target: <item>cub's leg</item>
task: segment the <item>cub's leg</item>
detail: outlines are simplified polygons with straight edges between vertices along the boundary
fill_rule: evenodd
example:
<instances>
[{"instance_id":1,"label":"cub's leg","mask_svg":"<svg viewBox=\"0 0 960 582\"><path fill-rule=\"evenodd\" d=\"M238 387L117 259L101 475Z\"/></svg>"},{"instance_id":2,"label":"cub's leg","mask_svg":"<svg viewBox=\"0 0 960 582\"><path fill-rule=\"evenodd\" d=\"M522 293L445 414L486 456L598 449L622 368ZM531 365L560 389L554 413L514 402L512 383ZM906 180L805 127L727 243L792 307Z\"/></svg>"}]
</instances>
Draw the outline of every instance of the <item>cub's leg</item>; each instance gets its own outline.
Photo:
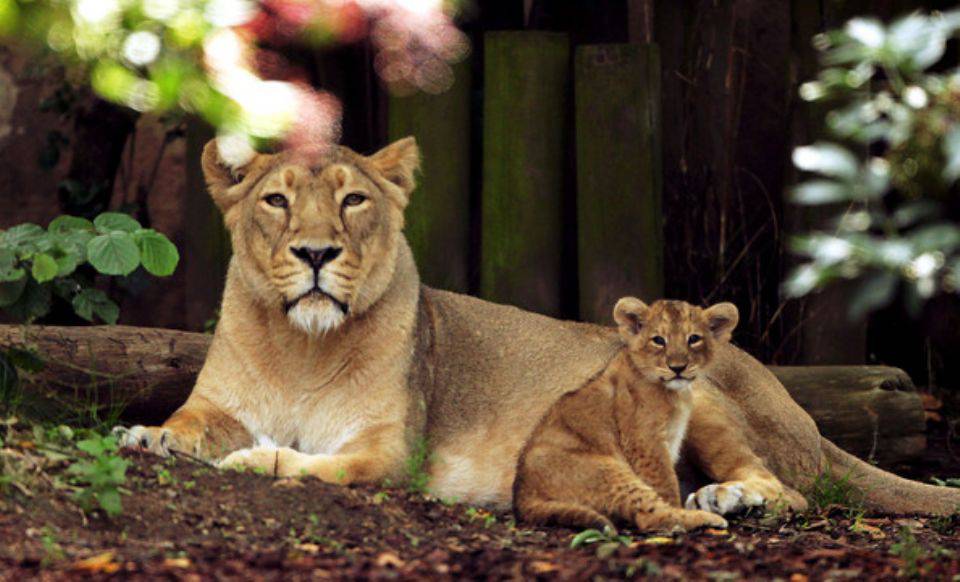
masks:
<instances>
[{"instance_id":1,"label":"cub's leg","mask_svg":"<svg viewBox=\"0 0 960 582\"><path fill-rule=\"evenodd\" d=\"M179 409L160 427L152 427L137 425L130 428L116 427L114 431L122 447L143 449L162 456L167 456L176 451L182 452L212 460L224 457L231 451L252 445L253 438L240 422L228 415L203 396L192 395L184 405Z\"/></svg>"},{"instance_id":2,"label":"cub's leg","mask_svg":"<svg viewBox=\"0 0 960 582\"><path fill-rule=\"evenodd\" d=\"M740 512L747 508L767 505L801 511L806 510L807 502L801 494L783 484L751 449L742 428L717 397L704 391L695 402L687 434L686 450L695 457L697 465L711 478L718 482L706 486L689 495L684 506L689 509L699 509L723 515Z\"/></svg>"},{"instance_id":3,"label":"cub's leg","mask_svg":"<svg viewBox=\"0 0 960 582\"><path fill-rule=\"evenodd\" d=\"M614 460L607 461L602 470L602 479L598 485L598 491L602 489L604 512L633 522L641 530L669 530L677 527L687 530L703 527L711 527L726 528L728 523L721 516L703 511L683 509L673 506L658 495L656 491L639 478L627 465Z\"/></svg>"},{"instance_id":4,"label":"cub's leg","mask_svg":"<svg viewBox=\"0 0 960 582\"><path fill-rule=\"evenodd\" d=\"M588 506L574 502L537 500L533 499L517 503L515 511L522 521L539 525L559 525L564 526L602 529L607 528L615 529L613 523L606 517Z\"/></svg>"}]
</instances>

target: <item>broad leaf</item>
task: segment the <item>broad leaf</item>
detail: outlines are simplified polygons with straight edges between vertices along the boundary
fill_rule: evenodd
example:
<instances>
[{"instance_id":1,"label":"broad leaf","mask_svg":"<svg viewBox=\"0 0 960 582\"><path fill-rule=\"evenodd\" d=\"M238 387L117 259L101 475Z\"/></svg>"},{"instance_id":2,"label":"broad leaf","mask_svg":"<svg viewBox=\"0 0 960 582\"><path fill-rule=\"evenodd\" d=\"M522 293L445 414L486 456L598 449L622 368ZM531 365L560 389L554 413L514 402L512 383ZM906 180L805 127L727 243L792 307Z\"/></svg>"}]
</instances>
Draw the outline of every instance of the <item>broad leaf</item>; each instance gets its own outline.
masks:
<instances>
[{"instance_id":1,"label":"broad leaf","mask_svg":"<svg viewBox=\"0 0 960 582\"><path fill-rule=\"evenodd\" d=\"M127 275L134 271L140 264L140 253L136 243L128 232L115 231L99 235L90 240L87 246L88 261L99 272L108 275Z\"/></svg>"},{"instance_id":2,"label":"broad leaf","mask_svg":"<svg viewBox=\"0 0 960 582\"><path fill-rule=\"evenodd\" d=\"M49 281L56 277L60 268L56 260L46 253L39 253L34 256L31 271L33 278L39 283L44 283Z\"/></svg>"},{"instance_id":3,"label":"broad leaf","mask_svg":"<svg viewBox=\"0 0 960 582\"><path fill-rule=\"evenodd\" d=\"M854 321L860 321L866 314L886 306L893 300L899 280L895 273L888 271L883 271L864 278L854 293L850 301L849 318Z\"/></svg>"},{"instance_id":4,"label":"broad leaf","mask_svg":"<svg viewBox=\"0 0 960 582\"><path fill-rule=\"evenodd\" d=\"M47 233L43 228L35 224L29 223L25 223L14 226L0 233L0 244L9 248L15 248L22 245L33 244Z\"/></svg>"},{"instance_id":5,"label":"broad leaf","mask_svg":"<svg viewBox=\"0 0 960 582\"><path fill-rule=\"evenodd\" d=\"M94 231L94 223L87 219L69 215L62 215L53 219L48 226L48 231L57 234L62 234L71 231L83 230L90 231Z\"/></svg>"},{"instance_id":6,"label":"broad leaf","mask_svg":"<svg viewBox=\"0 0 960 582\"><path fill-rule=\"evenodd\" d=\"M93 224L100 233L107 233L117 231L132 233L141 229L140 223L127 214L112 212L106 212L97 216L94 220Z\"/></svg>"},{"instance_id":7,"label":"broad leaf","mask_svg":"<svg viewBox=\"0 0 960 582\"><path fill-rule=\"evenodd\" d=\"M94 322L96 317L107 323L112 325L116 323L119 315L119 307L104 293L98 289L88 288L80 291L75 295L72 301L72 305L77 315L90 322Z\"/></svg>"},{"instance_id":8,"label":"broad leaf","mask_svg":"<svg viewBox=\"0 0 960 582\"><path fill-rule=\"evenodd\" d=\"M845 148L836 144L820 142L815 144L796 148L792 155L792 160L798 169L808 172L818 173L826 176L852 180L858 176L859 170L859 164L857 158Z\"/></svg>"},{"instance_id":9,"label":"broad leaf","mask_svg":"<svg viewBox=\"0 0 960 582\"><path fill-rule=\"evenodd\" d=\"M799 204L814 205L829 204L851 200L854 196L853 188L843 183L827 180L813 180L801 184L795 187L791 193L791 197L792 201Z\"/></svg>"},{"instance_id":10,"label":"broad leaf","mask_svg":"<svg viewBox=\"0 0 960 582\"><path fill-rule=\"evenodd\" d=\"M173 273L179 261L179 254L176 246L163 235L151 229L139 231L135 236L140 249L142 265L148 272L156 276L168 276Z\"/></svg>"},{"instance_id":11,"label":"broad leaf","mask_svg":"<svg viewBox=\"0 0 960 582\"><path fill-rule=\"evenodd\" d=\"M0 248L0 283L18 281L24 278L26 272L17 266L17 256L12 250L5 248Z\"/></svg>"},{"instance_id":12,"label":"broad leaf","mask_svg":"<svg viewBox=\"0 0 960 582\"><path fill-rule=\"evenodd\" d=\"M19 322L30 323L50 312L51 292L48 286L41 285L30 278L24 278L26 283L16 301L9 305L5 306L5 310Z\"/></svg>"}]
</instances>

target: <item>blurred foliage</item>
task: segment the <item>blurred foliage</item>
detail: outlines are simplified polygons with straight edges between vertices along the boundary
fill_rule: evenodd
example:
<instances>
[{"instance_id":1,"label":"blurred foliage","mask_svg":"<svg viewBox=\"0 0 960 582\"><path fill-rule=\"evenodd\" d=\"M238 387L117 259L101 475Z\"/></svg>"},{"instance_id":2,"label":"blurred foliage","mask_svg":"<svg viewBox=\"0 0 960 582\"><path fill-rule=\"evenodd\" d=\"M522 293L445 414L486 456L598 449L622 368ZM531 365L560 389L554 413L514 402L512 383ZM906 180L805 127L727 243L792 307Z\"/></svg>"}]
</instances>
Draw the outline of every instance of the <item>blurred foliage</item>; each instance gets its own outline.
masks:
<instances>
[{"instance_id":1,"label":"blurred foliage","mask_svg":"<svg viewBox=\"0 0 960 582\"><path fill-rule=\"evenodd\" d=\"M209 0L0 0L0 39L49 49L82 75L102 98L138 111L170 116L192 114L202 117L237 146L261 146L273 140L326 143L339 137L339 103L309 87L303 74L286 66L283 57L267 49L293 43L317 45L356 41L368 35L376 48L375 69L391 87L442 91L453 82L449 62L461 59L468 49L465 37L452 25L451 16L458 11L459 0Z\"/></svg>"},{"instance_id":2,"label":"blurred foliage","mask_svg":"<svg viewBox=\"0 0 960 582\"><path fill-rule=\"evenodd\" d=\"M849 314L855 319L884 306L902 294L911 313L918 314L924 302L938 293L956 293L960 286L960 236L957 189L960 176L960 69L946 69L942 62L948 42L960 29L960 11L928 14L914 13L886 25L872 18L854 18L842 29L814 37L814 45L821 53L822 69L817 79L801 86L799 95L807 101L828 103L827 126L835 141L799 147L792 153L795 166L810 177L791 191L794 202L806 205L827 205L837 211L821 230L793 240L793 250L808 259L787 276L783 290L792 297L803 296L839 279L859 280Z\"/></svg>"},{"instance_id":3,"label":"blurred foliage","mask_svg":"<svg viewBox=\"0 0 960 582\"><path fill-rule=\"evenodd\" d=\"M178 250L165 236L152 229L145 229L134 219L127 214L108 212L99 215L93 221L68 215L60 216L53 220L46 229L31 223L21 224L0 232L0 308L18 320L29 323L49 313L54 296L67 301L79 317L91 322L97 319L112 324L118 319L119 308L104 292L94 287L93 277L77 269L88 263L96 273L113 276L128 276L141 265L149 273L156 276L167 276L173 273L179 260Z\"/></svg>"}]
</instances>

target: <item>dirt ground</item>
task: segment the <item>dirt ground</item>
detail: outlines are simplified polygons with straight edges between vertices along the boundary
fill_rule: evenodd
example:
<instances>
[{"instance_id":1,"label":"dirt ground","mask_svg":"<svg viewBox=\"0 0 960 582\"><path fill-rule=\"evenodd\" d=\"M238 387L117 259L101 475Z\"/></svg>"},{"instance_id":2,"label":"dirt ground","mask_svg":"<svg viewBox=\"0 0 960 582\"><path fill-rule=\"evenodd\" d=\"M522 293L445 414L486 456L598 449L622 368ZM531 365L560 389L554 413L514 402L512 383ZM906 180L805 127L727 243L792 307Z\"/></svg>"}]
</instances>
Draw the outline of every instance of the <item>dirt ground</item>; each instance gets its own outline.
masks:
<instances>
[{"instance_id":1,"label":"dirt ground","mask_svg":"<svg viewBox=\"0 0 960 582\"><path fill-rule=\"evenodd\" d=\"M575 531L557 528L529 528L515 525L510 515L442 502L406 490L366 486L339 487L312 480L281 480L249 473L222 472L188 459L164 460L144 453L123 452L129 461L121 516L109 518L100 511L81 512L57 480L35 479L30 486L9 488L0 499L0 580L84 578L261 579L372 578L435 579L596 579L647 576L674 579L813 579L921 577L948 580L960 574L960 518L870 517L839 507L779 521L761 516L739 519L728 530L669 536L650 536L624 530L629 539L570 547ZM33 444L8 442L4 454L28 453Z\"/></svg>"}]
</instances>

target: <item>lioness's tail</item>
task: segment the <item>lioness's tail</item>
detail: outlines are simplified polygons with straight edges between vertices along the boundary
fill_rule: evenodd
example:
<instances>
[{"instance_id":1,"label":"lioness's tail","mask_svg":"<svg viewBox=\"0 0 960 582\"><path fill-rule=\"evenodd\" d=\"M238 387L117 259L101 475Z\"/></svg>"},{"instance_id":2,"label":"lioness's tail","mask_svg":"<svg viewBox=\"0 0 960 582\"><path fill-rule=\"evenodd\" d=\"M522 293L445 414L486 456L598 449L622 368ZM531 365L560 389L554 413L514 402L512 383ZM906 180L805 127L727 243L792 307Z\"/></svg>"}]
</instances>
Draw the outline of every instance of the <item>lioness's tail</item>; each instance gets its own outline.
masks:
<instances>
[{"instance_id":1,"label":"lioness's tail","mask_svg":"<svg viewBox=\"0 0 960 582\"><path fill-rule=\"evenodd\" d=\"M824 456L824 469L828 469L834 474L840 476L850 475L850 481L862 490L867 507L884 512L895 513L951 514L960 511L960 489L929 485L903 478L877 468L844 451L825 438L820 446Z\"/></svg>"}]
</instances>

